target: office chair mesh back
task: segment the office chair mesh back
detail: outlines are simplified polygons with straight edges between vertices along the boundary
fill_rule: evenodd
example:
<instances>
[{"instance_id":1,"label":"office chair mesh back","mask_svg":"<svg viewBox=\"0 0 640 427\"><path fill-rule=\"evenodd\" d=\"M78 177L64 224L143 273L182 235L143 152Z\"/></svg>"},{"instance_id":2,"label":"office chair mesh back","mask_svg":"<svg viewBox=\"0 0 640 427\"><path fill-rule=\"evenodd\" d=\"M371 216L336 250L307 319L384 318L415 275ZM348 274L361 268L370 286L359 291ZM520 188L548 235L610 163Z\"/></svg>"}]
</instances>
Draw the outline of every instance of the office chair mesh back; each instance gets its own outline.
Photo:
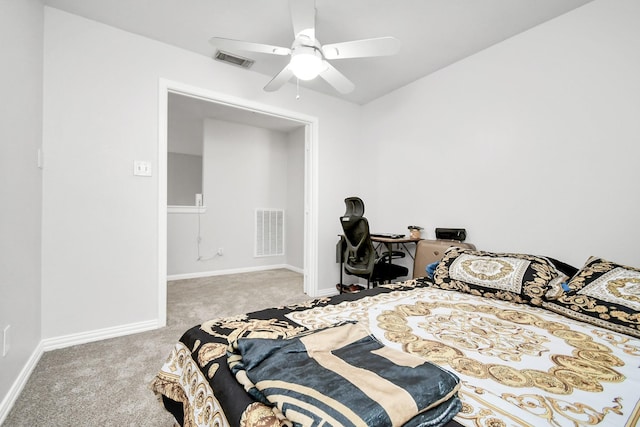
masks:
<instances>
[{"instance_id":1,"label":"office chair mesh back","mask_svg":"<svg viewBox=\"0 0 640 427\"><path fill-rule=\"evenodd\" d=\"M347 273L363 277L369 278L373 272L376 260L376 253L370 238L368 220L361 216L343 216L341 220L345 238L344 258L344 267Z\"/></svg>"}]
</instances>

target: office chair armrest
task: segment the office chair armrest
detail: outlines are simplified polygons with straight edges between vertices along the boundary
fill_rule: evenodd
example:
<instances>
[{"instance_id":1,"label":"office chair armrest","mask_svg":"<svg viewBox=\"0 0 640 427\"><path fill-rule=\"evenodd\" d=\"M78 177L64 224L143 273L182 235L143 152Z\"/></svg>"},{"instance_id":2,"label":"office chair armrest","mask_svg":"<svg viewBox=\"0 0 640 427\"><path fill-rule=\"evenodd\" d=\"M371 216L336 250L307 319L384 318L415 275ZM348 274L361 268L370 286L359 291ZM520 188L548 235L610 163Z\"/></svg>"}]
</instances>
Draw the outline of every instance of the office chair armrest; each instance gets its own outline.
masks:
<instances>
[{"instance_id":1,"label":"office chair armrest","mask_svg":"<svg viewBox=\"0 0 640 427\"><path fill-rule=\"evenodd\" d=\"M391 262L391 260L396 259L404 258L406 256L405 252L401 251L391 251L391 255L388 251L386 251L382 253L382 255L377 259L379 260L383 260L386 262Z\"/></svg>"}]
</instances>

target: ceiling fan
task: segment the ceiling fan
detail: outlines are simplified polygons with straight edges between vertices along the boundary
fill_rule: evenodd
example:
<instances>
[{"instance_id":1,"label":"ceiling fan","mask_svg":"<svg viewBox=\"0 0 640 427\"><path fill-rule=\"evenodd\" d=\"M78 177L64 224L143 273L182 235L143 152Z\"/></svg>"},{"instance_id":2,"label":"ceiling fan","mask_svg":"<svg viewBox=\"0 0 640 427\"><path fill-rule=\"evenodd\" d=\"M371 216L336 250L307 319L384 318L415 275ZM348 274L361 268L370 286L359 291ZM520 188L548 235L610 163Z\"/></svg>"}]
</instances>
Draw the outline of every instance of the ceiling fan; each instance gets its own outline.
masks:
<instances>
[{"instance_id":1,"label":"ceiling fan","mask_svg":"<svg viewBox=\"0 0 640 427\"><path fill-rule=\"evenodd\" d=\"M400 48L400 42L392 37L385 37L366 39L323 45L316 39L315 30L315 0L289 0L292 21L295 38L290 48L218 37L212 37L209 42L219 48L232 51L236 50L272 54L291 57L290 62L264 87L264 91L276 91L294 76L301 80L311 80L319 76L341 93L345 94L354 90L355 85L332 65L328 60L392 55L398 52Z\"/></svg>"}]
</instances>

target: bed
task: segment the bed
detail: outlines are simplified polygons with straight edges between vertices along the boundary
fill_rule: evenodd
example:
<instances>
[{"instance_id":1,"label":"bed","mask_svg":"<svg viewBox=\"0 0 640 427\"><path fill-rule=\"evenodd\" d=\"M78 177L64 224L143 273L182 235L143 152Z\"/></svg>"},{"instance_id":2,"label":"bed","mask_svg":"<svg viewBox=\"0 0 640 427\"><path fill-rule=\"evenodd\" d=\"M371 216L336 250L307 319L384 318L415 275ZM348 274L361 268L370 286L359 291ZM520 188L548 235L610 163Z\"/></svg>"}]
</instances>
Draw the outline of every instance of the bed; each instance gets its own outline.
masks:
<instances>
[{"instance_id":1,"label":"bed","mask_svg":"<svg viewBox=\"0 0 640 427\"><path fill-rule=\"evenodd\" d=\"M185 332L152 382L152 388L182 426L269 426L298 425L515 426L637 426L640 420L640 270L591 256L579 270L552 258L524 254L494 253L453 246L425 266L424 252L432 248L426 244L416 255L416 278L403 282L383 285L357 293L321 298L293 306L278 307L227 318L209 320ZM390 371L406 373L397 369L415 362L396 362L401 354L421 360L413 365L422 368L420 388L432 401L419 402L401 414L398 408L411 398L396 401L393 392L371 398L376 409L375 422L367 417L370 408L356 399L360 390L345 389L313 370L296 371L300 347L324 344L327 334L357 328L367 331L348 343L377 346L374 352L354 346L356 355L385 353L385 360L396 363ZM380 363L359 357L354 364L359 371L352 383L376 372ZM272 389L274 383L298 390L304 380L304 397L292 398ZM257 366L272 366L259 378ZM398 391L412 397L411 386ZM338 346L332 344L330 358ZM345 360L334 362L341 367Z\"/></svg>"}]
</instances>

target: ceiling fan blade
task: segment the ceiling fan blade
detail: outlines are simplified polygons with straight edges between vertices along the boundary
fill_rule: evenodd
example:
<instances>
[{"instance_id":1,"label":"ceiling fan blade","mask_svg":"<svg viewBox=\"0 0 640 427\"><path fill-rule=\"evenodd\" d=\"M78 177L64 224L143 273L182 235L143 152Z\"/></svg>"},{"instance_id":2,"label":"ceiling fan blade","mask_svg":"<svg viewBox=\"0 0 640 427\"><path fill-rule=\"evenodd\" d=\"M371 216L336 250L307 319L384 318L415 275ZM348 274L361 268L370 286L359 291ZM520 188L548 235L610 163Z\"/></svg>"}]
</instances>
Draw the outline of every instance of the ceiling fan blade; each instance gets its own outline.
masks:
<instances>
[{"instance_id":1,"label":"ceiling fan blade","mask_svg":"<svg viewBox=\"0 0 640 427\"><path fill-rule=\"evenodd\" d=\"M213 37L209 39L210 43L218 48L232 51L237 50L280 55L289 55L292 51L288 48L264 44L217 37Z\"/></svg>"},{"instance_id":2,"label":"ceiling fan blade","mask_svg":"<svg viewBox=\"0 0 640 427\"><path fill-rule=\"evenodd\" d=\"M297 38L300 34L307 36L310 40L315 40L315 16L316 12L315 7L315 0L289 0L291 16L294 32L294 36Z\"/></svg>"},{"instance_id":3,"label":"ceiling fan blade","mask_svg":"<svg viewBox=\"0 0 640 427\"><path fill-rule=\"evenodd\" d=\"M393 37L383 37L379 38L375 38L344 42L325 45L321 48L326 59L340 59L379 56L384 56L396 54L399 50L401 46L400 41Z\"/></svg>"},{"instance_id":4,"label":"ceiling fan blade","mask_svg":"<svg viewBox=\"0 0 640 427\"><path fill-rule=\"evenodd\" d=\"M275 91L279 89L293 77L293 73L288 64L284 69L279 72L264 88L265 91L271 92Z\"/></svg>"},{"instance_id":5,"label":"ceiling fan blade","mask_svg":"<svg viewBox=\"0 0 640 427\"><path fill-rule=\"evenodd\" d=\"M347 78L327 61L324 61L327 68L320 73L320 78L321 77L328 83L332 86L339 92L343 94L346 94L351 92L355 89L355 85Z\"/></svg>"}]
</instances>

